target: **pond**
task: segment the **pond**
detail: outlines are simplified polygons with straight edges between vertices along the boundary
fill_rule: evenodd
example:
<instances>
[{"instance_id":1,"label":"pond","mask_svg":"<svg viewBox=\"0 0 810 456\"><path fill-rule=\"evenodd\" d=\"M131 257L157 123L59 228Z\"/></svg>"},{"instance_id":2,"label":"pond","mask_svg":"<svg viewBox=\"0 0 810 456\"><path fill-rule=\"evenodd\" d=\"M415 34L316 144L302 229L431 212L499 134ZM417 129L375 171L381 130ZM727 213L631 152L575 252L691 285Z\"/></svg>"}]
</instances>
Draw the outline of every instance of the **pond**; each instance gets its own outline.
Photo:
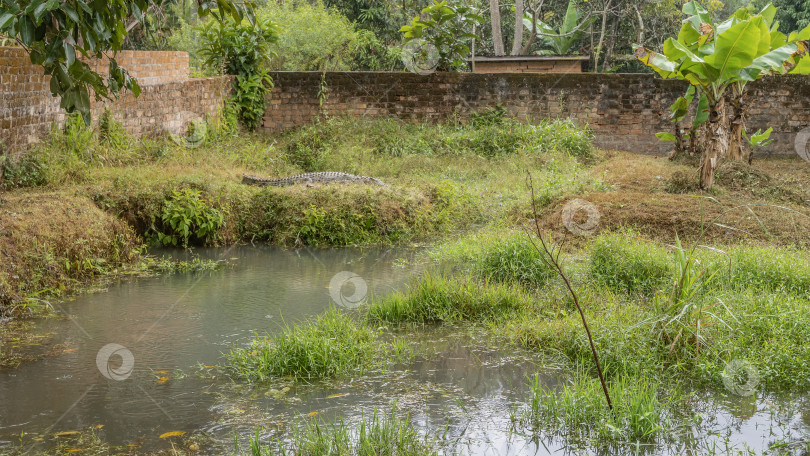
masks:
<instances>
[{"instance_id":1,"label":"pond","mask_svg":"<svg viewBox=\"0 0 810 456\"><path fill-rule=\"evenodd\" d=\"M376 410L407 409L414 424L428 435L440 437L448 452L481 455L556 454L572 451L564 437L533 433L514 424L511 418L525 408L530 397L527 376L539 373L543 382L553 386L565 381L566 374L534 354L493 344L483 330L464 328L414 328L395 332L419 354L392 367L344 380L298 385L285 381L254 388L207 375L230 349L247 345L256 333L271 333L335 306L335 275L348 270L360 279L337 285L351 308L357 295L381 296L406 286L410 279L425 272L415 260L417 250L372 248L286 250L268 247L238 247L197 251L202 258L227 259L231 265L216 271L120 281L103 291L58 304L58 309L70 317L40 322L38 330L65 344L62 354L0 372L0 454L18 451L20 432L45 437L42 442L26 438L24 450L34 454L49 445L53 433L86 429L101 425L99 433L109 445L130 445L143 452L168 448L169 443L158 436L171 430L207 436L200 454L221 454L233 451L235 432L243 443L259 428L265 441L282 436L283 431L308 416L356 422ZM740 398L717 392L700 392L687 416L670 418L691 421L684 435L671 436L669 445L638 447L641 453L678 454L682 446L751 448L756 452L775 442L790 443L785 449L800 448L810 433L810 413L807 396Z\"/></svg>"}]
</instances>

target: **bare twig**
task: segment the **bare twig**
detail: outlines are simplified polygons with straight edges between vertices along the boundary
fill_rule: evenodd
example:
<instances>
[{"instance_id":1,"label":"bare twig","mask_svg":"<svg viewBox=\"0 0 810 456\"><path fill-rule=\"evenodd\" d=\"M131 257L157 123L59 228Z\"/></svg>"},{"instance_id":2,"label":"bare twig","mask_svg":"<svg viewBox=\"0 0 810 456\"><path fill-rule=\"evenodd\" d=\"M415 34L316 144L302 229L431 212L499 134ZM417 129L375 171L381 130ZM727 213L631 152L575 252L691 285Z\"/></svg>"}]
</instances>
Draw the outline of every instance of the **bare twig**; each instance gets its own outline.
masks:
<instances>
[{"instance_id":1,"label":"bare twig","mask_svg":"<svg viewBox=\"0 0 810 456\"><path fill-rule=\"evenodd\" d=\"M542 234L539 222L538 209L537 211L533 182L531 174L527 172L527 183L531 192L531 199L535 228L534 234L539 241L539 245L532 236L528 237L534 247L540 254L544 261L557 272L564 282L573 299L575 305L581 317L584 328L586 332L597 369L602 388L609 408L613 410L612 402L607 388L602 369L588 323L578 299L578 297L568 278L562 269L560 261L560 255L562 248L562 244L549 246Z\"/></svg>"}]
</instances>

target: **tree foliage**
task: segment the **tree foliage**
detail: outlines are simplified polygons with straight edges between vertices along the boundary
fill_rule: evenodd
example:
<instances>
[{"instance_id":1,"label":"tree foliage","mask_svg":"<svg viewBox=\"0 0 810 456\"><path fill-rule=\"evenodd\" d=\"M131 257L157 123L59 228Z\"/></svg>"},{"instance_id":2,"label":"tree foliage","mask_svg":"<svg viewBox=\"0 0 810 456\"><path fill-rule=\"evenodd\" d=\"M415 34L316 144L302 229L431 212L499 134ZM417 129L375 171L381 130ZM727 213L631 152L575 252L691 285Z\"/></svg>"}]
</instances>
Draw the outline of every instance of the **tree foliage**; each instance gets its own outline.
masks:
<instances>
[{"instance_id":1,"label":"tree foliage","mask_svg":"<svg viewBox=\"0 0 810 456\"><path fill-rule=\"evenodd\" d=\"M472 33L473 27L482 25L484 20L474 9L456 0L446 1L434 0L433 4L423 9L421 16L414 18L410 24L402 27L405 43L419 39L424 40L436 47L439 55L439 68L447 70L460 68L466 66L466 59L470 54L470 48L467 43L471 43L471 39L479 39L477 35Z\"/></svg>"},{"instance_id":2,"label":"tree foliage","mask_svg":"<svg viewBox=\"0 0 810 456\"><path fill-rule=\"evenodd\" d=\"M202 26L202 46L201 53L208 67L220 69L226 74L235 75L233 101L238 109L240 119L246 128L253 130L260 124L264 112L266 95L272 87L272 80L269 74L267 65L268 61L275 53L272 47L278 40L278 29L276 24L267 19L260 19L254 24L244 21L240 23L225 23L209 22Z\"/></svg>"},{"instance_id":3,"label":"tree foliage","mask_svg":"<svg viewBox=\"0 0 810 456\"><path fill-rule=\"evenodd\" d=\"M141 92L137 82L125 69L120 67L115 58L115 53L121 50L127 33L127 23L133 20L143 23L145 12L153 5L161 5L164 0L125 0L111 1L89 0L0 0L0 33L12 38L27 51L33 64L43 66L46 75L51 76L50 89L53 95L61 97L61 107L69 113L80 113L88 123L90 119L90 97L91 89L97 99L117 97L121 90L129 90L136 96ZM252 20L251 3L239 3L229 0L197 0L197 11L200 16L213 15L219 22L231 18L240 21L246 16ZM85 59L106 57L109 61L107 74L103 76L92 70Z\"/></svg>"}]
</instances>

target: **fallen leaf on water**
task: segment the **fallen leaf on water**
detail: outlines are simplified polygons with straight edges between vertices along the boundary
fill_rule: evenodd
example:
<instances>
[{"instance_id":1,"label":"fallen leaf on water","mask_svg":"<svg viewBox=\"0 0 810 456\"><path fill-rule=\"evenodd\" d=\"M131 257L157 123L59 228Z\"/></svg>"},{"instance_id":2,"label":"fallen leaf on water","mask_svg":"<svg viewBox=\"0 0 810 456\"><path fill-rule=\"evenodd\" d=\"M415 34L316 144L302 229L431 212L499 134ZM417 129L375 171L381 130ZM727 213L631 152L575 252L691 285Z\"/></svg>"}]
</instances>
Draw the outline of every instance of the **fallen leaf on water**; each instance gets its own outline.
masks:
<instances>
[{"instance_id":1,"label":"fallen leaf on water","mask_svg":"<svg viewBox=\"0 0 810 456\"><path fill-rule=\"evenodd\" d=\"M169 370L157 370L159 371L154 371L154 373L159 374L163 374L168 373L171 371Z\"/></svg>"},{"instance_id":2,"label":"fallen leaf on water","mask_svg":"<svg viewBox=\"0 0 810 456\"><path fill-rule=\"evenodd\" d=\"M170 377L164 376L162 377L161 377L157 380L157 384L162 384L168 381Z\"/></svg>"},{"instance_id":3,"label":"fallen leaf on water","mask_svg":"<svg viewBox=\"0 0 810 456\"><path fill-rule=\"evenodd\" d=\"M78 348L71 348L63 350L63 353L69 353L74 352L78 350Z\"/></svg>"},{"instance_id":4,"label":"fallen leaf on water","mask_svg":"<svg viewBox=\"0 0 810 456\"><path fill-rule=\"evenodd\" d=\"M311 412L307 415L310 417L316 416L319 413L316 411L312 411L314 412Z\"/></svg>"},{"instance_id":5,"label":"fallen leaf on water","mask_svg":"<svg viewBox=\"0 0 810 456\"><path fill-rule=\"evenodd\" d=\"M99 429L105 426L104 424L101 424L94 426L93 429Z\"/></svg>"},{"instance_id":6,"label":"fallen leaf on water","mask_svg":"<svg viewBox=\"0 0 810 456\"><path fill-rule=\"evenodd\" d=\"M190 446L189 444L189 450L193 451L197 451L199 450L199 446L195 444L191 444Z\"/></svg>"},{"instance_id":7,"label":"fallen leaf on water","mask_svg":"<svg viewBox=\"0 0 810 456\"><path fill-rule=\"evenodd\" d=\"M32 440L37 441L44 441L44 438L35 438Z\"/></svg>"},{"instance_id":8,"label":"fallen leaf on water","mask_svg":"<svg viewBox=\"0 0 810 456\"><path fill-rule=\"evenodd\" d=\"M54 436L59 437L71 436L76 435L78 435L82 432L78 431L63 431L65 432L60 432L53 434Z\"/></svg>"},{"instance_id":9,"label":"fallen leaf on water","mask_svg":"<svg viewBox=\"0 0 810 456\"><path fill-rule=\"evenodd\" d=\"M327 396L328 399L335 398L337 398L347 396L350 394L348 393L338 393L340 394L335 394Z\"/></svg>"},{"instance_id":10,"label":"fallen leaf on water","mask_svg":"<svg viewBox=\"0 0 810 456\"><path fill-rule=\"evenodd\" d=\"M187 432L183 431L171 431L160 435L159 438L161 439L178 436L183 435Z\"/></svg>"},{"instance_id":11,"label":"fallen leaf on water","mask_svg":"<svg viewBox=\"0 0 810 456\"><path fill-rule=\"evenodd\" d=\"M125 446L130 447L137 448L141 446L140 444L128 444Z\"/></svg>"},{"instance_id":12,"label":"fallen leaf on water","mask_svg":"<svg viewBox=\"0 0 810 456\"><path fill-rule=\"evenodd\" d=\"M203 367L207 369L210 369L216 367L212 365L204 365Z\"/></svg>"}]
</instances>

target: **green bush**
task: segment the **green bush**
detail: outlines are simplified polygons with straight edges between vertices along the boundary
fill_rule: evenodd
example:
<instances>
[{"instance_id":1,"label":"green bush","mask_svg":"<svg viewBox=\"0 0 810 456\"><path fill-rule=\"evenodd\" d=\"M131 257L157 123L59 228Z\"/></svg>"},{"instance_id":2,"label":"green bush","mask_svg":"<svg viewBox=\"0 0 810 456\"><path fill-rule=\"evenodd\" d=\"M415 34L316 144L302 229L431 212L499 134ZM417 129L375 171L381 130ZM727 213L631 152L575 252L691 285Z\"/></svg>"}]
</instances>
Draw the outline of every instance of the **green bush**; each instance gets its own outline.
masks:
<instances>
[{"instance_id":1,"label":"green bush","mask_svg":"<svg viewBox=\"0 0 810 456\"><path fill-rule=\"evenodd\" d=\"M337 71L353 69L352 64L358 50L358 37L353 24L335 9L325 7L321 1L311 2L284 2L277 0L271 0L257 11L257 17L271 20L276 23L280 24L278 48L276 55L272 57L269 65L272 70L293 71Z\"/></svg>"},{"instance_id":2,"label":"green bush","mask_svg":"<svg viewBox=\"0 0 810 456\"><path fill-rule=\"evenodd\" d=\"M257 21L255 25L246 22L235 24L229 22L225 25L212 21L204 24L201 28L201 39L202 45L200 53L204 58L206 67L220 69L226 74L237 76L234 82L234 95L230 100L238 108L240 120L247 129L254 130L261 123L266 101L266 97L273 85L267 66L268 61L274 53L272 45L278 41L277 25L268 19Z\"/></svg>"},{"instance_id":3,"label":"green bush","mask_svg":"<svg viewBox=\"0 0 810 456\"><path fill-rule=\"evenodd\" d=\"M215 239L218 231L224 223L224 216L220 211L212 207L200 197L202 192L188 188L177 191L172 191L170 199L164 202L161 217L165 232L158 232L158 240L164 245L170 245L187 247L190 243L205 244Z\"/></svg>"},{"instance_id":4,"label":"green bush","mask_svg":"<svg viewBox=\"0 0 810 456\"><path fill-rule=\"evenodd\" d=\"M591 277L599 283L603 284L616 291L642 295L650 297L667 285L673 274L672 266L669 255L664 248L652 243L635 239L633 233L611 233L600 236L591 244L589 257Z\"/></svg>"},{"instance_id":5,"label":"green bush","mask_svg":"<svg viewBox=\"0 0 810 456\"><path fill-rule=\"evenodd\" d=\"M227 371L232 377L253 382L264 382L276 377L291 377L298 380L308 380L338 377L364 366L372 361L377 346L373 331L369 328L359 324L350 317L333 308L314 319L295 326L284 326L278 334L256 338L249 347L231 351L227 356Z\"/></svg>"}]
</instances>

